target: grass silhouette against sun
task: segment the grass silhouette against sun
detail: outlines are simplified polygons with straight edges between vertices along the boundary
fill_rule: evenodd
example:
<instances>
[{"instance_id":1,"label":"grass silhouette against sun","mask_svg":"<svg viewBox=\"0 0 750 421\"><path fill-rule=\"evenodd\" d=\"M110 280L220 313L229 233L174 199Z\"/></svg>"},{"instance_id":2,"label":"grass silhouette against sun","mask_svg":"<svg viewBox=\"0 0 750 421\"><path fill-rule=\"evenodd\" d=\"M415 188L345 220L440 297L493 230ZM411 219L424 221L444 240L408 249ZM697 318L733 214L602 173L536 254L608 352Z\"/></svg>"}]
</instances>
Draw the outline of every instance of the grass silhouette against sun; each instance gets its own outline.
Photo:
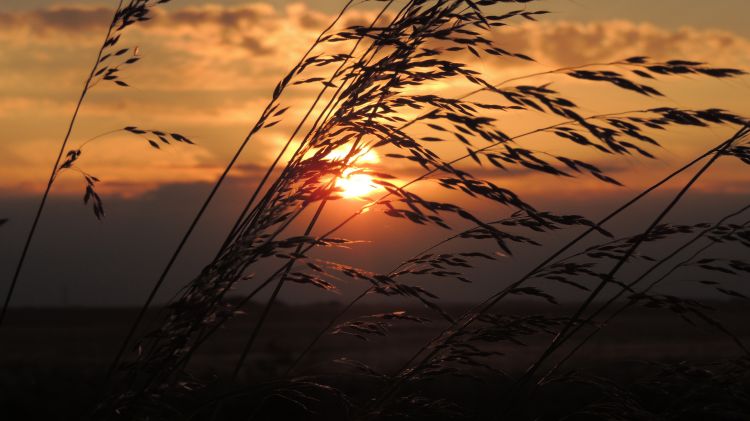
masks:
<instances>
[{"instance_id":1,"label":"grass silhouette against sun","mask_svg":"<svg viewBox=\"0 0 750 421\"><path fill-rule=\"evenodd\" d=\"M677 250L687 250L703 240L750 248L750 230L734 221L745 211L727 210L727 217L713 223L671 224L667 220L689 191L716 165L731 159L749 163L747 119L725 110L653 106L663 97L656 80L686 75L719 78L739 77L745 72L682 59L660 61L641 56L549 70L512 78L480 73L473 65L478 59L512 63L534 61L522 51L509 51L493 33L499 27L535 20L548 13L533 0L396 0L375 2L382 7L368 25L344 26L345 17L358 5L350 1L276 87L260 117L243 139L152 287L110 366L103 400L93 416L98 419L221 419L243 413L264 420L278 399L299 417L328 413L333 405L351 419L457 418L473 416L440 397L422 392L430 381L450 382L452 376L509 376L497 394L496 417L531 418L524 406L539 389L559 379L556 370L601 327L597 318L621 303L665 308L691 321L703 321L735 340L742 355L748 353L740 339L710 315L703 303L642 287L657 270L678 255L663 251L685 236L694 237ZM616 187L624 183L582 157L601 156L613 162L629 158L657 159L662 138L674 128L700 128L728 125L735 133L597 221L541 209L488 174L528 170L561 184L574 177L588 177ZM251 141L293 114L285 104L289 90L302 88L318 92L250 195L222 244L200 273L187 282L146 334L135 342L153 300L213 198ZM412 300L429 310L429 319L445 328L392 373L383 373L365 362L341 358L353 371L338 376L364 379L366 394L321 376L297 375L306 357L328 333L362 339L385 336L393 325L428 323L428 316L413 314L386 300L382 312L354 317L350 310L374 295ZM299 285L334 292L341 281L361 284L361 293L311 336L282 374L271 380L254 378L247 365L284 289ZM342 228L374 211L416 226L446 229L446 237L417 251L389 271L376 271L315 255L320 248L357 247L360 240L337 237ZM448 312L427 285L431 279L451 280L469 289L474 266L496 263L498 254L511 256L518 247L542 247L542 239L564 228L581 233L517 280L498 279L499 290L463 313ZM265 297L223 389L190 375L191 358L232 318L241 316L246 303ZM657 210L634 234L616 238L605 225L651 193L684 175L692 174L665 208ZM585 115L576 103L577 92L563 80L585 83L649 99L643 108ZM581 301L571 314L508 314L497 307L511 297L526 297L557 305L549 286L569 288ZM111 33L148 17L151 8L165 1L134 0L119 5L99 56L115 57L126 53L106 53L118 40ZM516 377L502 371L506 362L499 346L520 346L532 338L550 341L525 372ZM329 228L320 224L330 202L343 199L362 202L360 208ZM741 259L698 260L696 270L746 275L749 265ZM173 141L192 143L182 135L129 126L123 130L146 138L152 147ZM520 116L555 118L553 123L508 134L502 119ZM614 392L606 396L620 401L587 410L600 415L646 409ZM98 58L91 75L123 85L115 69ZM58 170L72 168L81 151L73 148L62 165L56 164L36 221ZM477 201L500 217L488 221L455 196ZM92 190L98 179L85 173L88 199L94 199L96 216L101 216L101 198ZM454 97L430 87L472 85L470 92ZM701 285L732 297L744 296L734 288L709 282ZM574 247L597 235L607 241L578 250ZM410 178L374 170L378 168L403 168ZM412 187L427 184L437 187L419 195ZM23 256L6 300L6 309L23 263ZM454 240L461 240L460 250L443 251ZM613 391L606 381L593 381L602 391ZM259 267L272 267L264 276L251 274ZM648 268L643 276L630 279L631 271ZM236 300L230 293L239 289L250 292ZM26 255L37 222L23 250ZM563 153L556 146L562 142L568 146ZM388 249L388 242L372 246Z\"/></svg>"}]
</instances>

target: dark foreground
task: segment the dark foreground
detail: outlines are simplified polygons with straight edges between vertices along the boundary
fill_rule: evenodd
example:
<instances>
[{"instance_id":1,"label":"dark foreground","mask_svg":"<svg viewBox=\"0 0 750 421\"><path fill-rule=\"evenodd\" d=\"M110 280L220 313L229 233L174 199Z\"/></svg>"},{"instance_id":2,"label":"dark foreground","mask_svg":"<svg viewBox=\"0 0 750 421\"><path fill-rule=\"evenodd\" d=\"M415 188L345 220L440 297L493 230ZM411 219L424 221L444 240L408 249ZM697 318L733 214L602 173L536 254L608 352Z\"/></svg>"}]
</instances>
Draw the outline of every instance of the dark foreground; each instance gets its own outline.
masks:
<instances>
[{"instance_id":1,"label":"dark foreground","mask_svg":"<svg viewBox=\"0 0 750 421\"><path fill-rule=\"evenodd\" d=\"M551 338L536 338L523 346L515 345L497 349L506 355L492 363L507 375L479 370L473 373L477 378L450 376L424 382L402 392L431 398L418 414L413 409L418 402L400 404L394 399L391 414L381 414L377 419L467 419L591 420L598 419L750 420L750 363L732 339L708 325L691 326L674 315L643 309L624 314L620 320L607 328L563 368L564 378L528 393L511 396L505 393L513 378L522 372ZM276 308L240 378L241 383L253 386L223 403L220 411L200 409L199 401L238 391L237 385L224 383L237 360L252 327L253 313L230 324L194 358L189 370L208 387L189 400L175 402L180 410L196 419L241 420L353 420L356 409L383 389L384 381L332 360L343 358L363 362L379 373L391 374L443 326L439 324L393 326L388 336L365 342L352 337L327 336L292 374L345 391L354 408L348 409L341 397L311 390L311 400L303 403L269 387L256 386L283 376L300 351L339 308L335 304ZM86 418L103 392L102 378L134 313L132 309L21 309L13 311L0 334L0 420L61 420ZM747 306L742 303L721 304L715 315L742 340L750 340ZM508 310L530 313L541 310L533 305L518 303ZM368 314L376 309L361 309L360 314ZM511 418L498 415L511 412Z\"/></svg>"}]
</instances>

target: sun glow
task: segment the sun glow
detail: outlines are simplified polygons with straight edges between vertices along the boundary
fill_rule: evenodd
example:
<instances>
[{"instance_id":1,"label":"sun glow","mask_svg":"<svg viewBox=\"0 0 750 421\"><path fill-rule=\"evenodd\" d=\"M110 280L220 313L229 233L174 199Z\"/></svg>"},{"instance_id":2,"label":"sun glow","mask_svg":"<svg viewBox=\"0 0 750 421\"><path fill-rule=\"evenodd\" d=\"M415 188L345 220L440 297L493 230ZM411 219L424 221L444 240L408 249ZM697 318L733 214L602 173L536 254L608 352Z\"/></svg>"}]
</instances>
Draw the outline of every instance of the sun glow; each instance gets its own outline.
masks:
<instances>
[{"instance_id":1,"label":"sun glow","mask_svg":"<svg viewBox=\"0 0 750 421\"><path fill-rule=\"evenodd\" d=\"M375 164L380 162L380 158L375 151L370 150L355 156L352 160L353 166L344 171L341 177L336 180L336 186L340 191L341 196L345 198L361 198L383 188L375 183L372 177L362 171L366 164ZM327 157L332 160L341 159L345 159L349 151L342 149L331 152Z\"/></svg>"},{"instance_id":2,"label":"sun glow","mask_svg":"<svg viewBox=\"0 0 750 421\"><path fill-rule=\"evenodd\" d=\"M373 182L373 178L367 174L361 173L357 173L355 169L352 169L345 171L342 177L338 178L335 186L341 190L341 196L345 198L360 198L380 189L381 187Z\"/></svg>"}]
</instances>

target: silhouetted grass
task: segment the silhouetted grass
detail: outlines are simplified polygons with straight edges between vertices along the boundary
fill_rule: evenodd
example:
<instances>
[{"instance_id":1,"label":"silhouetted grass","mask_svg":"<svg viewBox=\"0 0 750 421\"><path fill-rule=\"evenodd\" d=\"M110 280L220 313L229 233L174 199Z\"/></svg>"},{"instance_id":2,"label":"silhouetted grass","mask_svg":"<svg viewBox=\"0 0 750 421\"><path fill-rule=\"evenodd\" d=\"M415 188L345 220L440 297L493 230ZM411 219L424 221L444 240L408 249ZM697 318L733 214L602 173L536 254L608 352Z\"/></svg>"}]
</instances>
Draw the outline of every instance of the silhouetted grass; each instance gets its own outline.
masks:
<instances>
[{"instance_id":1,"label":"silhouetted grass","mask_svg":"<svg viewBox=\"0 0 750 421\"><path fill-rule=\"evenodd\" d=\"M80 173L85 183L84 204L91 202L94 214L99 219L103 218L105 213L102 201L95 188L100 179L79 168L76 164L80 157L84 146L93 141L110 134L122 131L143 136L153 148L160 149L158 141L144 137L148 135L166 144L170 143L167 137L171 137L174 141L192 144L190 140L184 136L176 133L167 133L156 130L143 130L133 126L113 130L89 139L76 148L67 151L73 130L77 123L79 112L89 92L99 83L112 83L121 87L129 87L128 83L122 80L121 70L136 63L141 59L138 52L138 47L122 47L119 43L125 29L136 23L149 20L151 9L159 4L166 3L171 0L119 0L111 22L108 27L104 40L97 53L96 58L79 96L45 188L23 247L0 312L0 325L2 325L22 272L23 267L55 180L65 170L72 170Z\"/></svg>"},{"instance_id":2,"label":"silhouetted grass","mask_svg":"<svg viewBox=\"0 0 750 421\"><path fill-rule=\"evenodd\" d=\"M642 291L636 287L703 237L745 250L750 244L746 228L726 221L742 214L746 208L712 224L668 224L670 213L719 160L737 159L750 164L747 119L724 110L654 106L584 116L575 101L576 91L562 92L548 84L548 78L570 78L658 101L663 95L655 86L654 79L687 75L729 79L745 72L687 60L656 61L644 56L556 69L505 79L472 69L473 59L534 61L522 52L508 51L492 39L493 28L535 19L549 12L533 9L535 1L487 0L385 1L370 25L341 28L341 20L356 5L350 1L273 91L269 103L244 138L174 250L124 337L107 373L106 398L99 403L92 418L151 419L409 419L438 418L583 419L604 416L632 419L681 416L692 393L712 400L714 394L736 392L727 379L746 382L747 364L744 358L703 376L715 389L692 388L694 369L681 364L632 389L605 380L569 374L555 377L561 366L602 327L597 318L612 309L606 324L625 309L640 304L665 308L690 320L697 318L730 337L747 353L741 339L707 314L702 303L650 291L670 274L658 278ZM585 150L614 161L636 156L654 160L661 144L657 135L678 127L704 128L715 125L734 125L737 133L652 185L599 221L538 209L525 198L488 177L472 176L472 166L486 166L498 172L527 170L560 183L582 175L614 186L625 184L583 158ZM156 295L209 205L251 140L288 117L285 94L296 87L317 87L316 94L252 193L216 255L167 307L154 329L132 344ZM313 331L288 360L289 366L262 377L248 367L260 339L269 328L280 293L292 283L334 292L343 278L364 284L363 291ZM417 226L442 228L450 234L382 273L313 255L319 248L352 247L361 240L336 237L342 229L369 212L379 212ZM368 341L408 324L436 326L433 337L389 374L347 356L335 360L348 368L328 375L298 375L299 367L327 334ZM427 279L446 279L469 288L474 267L495 263L498 255L511 256L519 247L543 247L541 239L563 229L583 231L519 279L503 282L496 292L468 310L448 309L425 285ZM251 316L252 326L237 348L233 368L212 384L189 373L194 355L266 288L271 294ZM703 163L666 207L633 234L618 239L606 229L606 224L658 189ZM149 8L164 1L137 0L118 10L80 100L99 79L127 86L118 76L118 66L103 65L104 60L126 54L127 49L106 53L118 40L110 34L147 17ZM354 171L367 175L386 193L363 199L366 204L329 229L318 226L328 204L343 197L337 182ZM523 297L554 305L559 301L548 285L562 286L580 294L581 303L567 313L522 313L495 309L502 300ZM499 117L526 115L557 117L556 122L513 135L504 132ZM370 296L413 300L430 311L418 315L386 300L381 311L350 316ZM362 156L375 149L388 163L420 174L407 181L359 163ZM527 369L504 371L505 350L525 346L529 341L540 341ZM746 277L750 267L744 260L714 258L697 262L699 269ZM69 130L11 286L12 291L55 175L78 160L80 147L59 164L69 136ZM152 147L173 141L193 143L183 135L129 126L124 131L144 137ZM457 377L466 389L474 378L491 383L482 404L450 387ZM487 221L461 203L467 198L509 216ZM570 155L558 153L552 142L531 150L523 141L535 135L571 145ZM651 257L643 248L667 248L682 235L695 233L697 237L672 251ZM572 387L542 401L549 411L534 409L535 397L561 383ZM433 87L469 83L475 90L451 98ZM97 217L104 213L93 186L99 180L83 172ZM685 390L663 389L666 397L659 402L648 388L682 382ZM630 283L623 271L653 261L651 268ZM606 243L574 251L594 233L608 238ZM440 187L439 193L417 194L412 187L429 182ZM719 292L734 298L746 298L740 291L709 282ZM238 299L229 299L231 290L247 285L253 291ZM257 281L250 274L260 265L275 267ZM565 401L578 392L597 397L567 405ZM449 156L437 144L453 145L459 156ZM616 294L592 311L597 299L612 291ZM460 251L438 251L462 239ZM669 273L698 259L704 248ZM447 202L446 190L462 195ZM589 336L576 342L583 329L590 329ZM705 414L720 414L734 403ZM120 64L137 62L137 54ZM373 245L387 251L391 243ZM547 375L536 376L548 364Z\"/></svg>"},{"instance_id":3,"label":"silhouetted grass","mask_svg":"<svg viewBox=\"0 0 750 421\"><path fill-rule=\"evenodd\" d=\"M450 406L440 399L420 397L411 384L479 368L494 371L492 360L500 355L486 345L547 333L556 337L524 375L509 384L508 396L516 396L544 362L582 327L581 316L606 287L619 286L630 295L636 292L615 279L621 268L633 260L641 245L693 231L695 227L670 228L662 222L684 195L721 156L743 154L746 128L648 189L598 223L576 215L561 215L539 210L514 192L456 167L465 159L503 169L522 168L560 178L586 173L608 184L622 184L595 166L578 158L523 148L519 141L526 136L548 134L615 158L635 154L654 159L649 149L660 144L651 133L675 126L705 127L712 124L746 125L743 118L719 109L695 110L659 107L588 116L579 115L575 102L547 85L518 85L525 79L562 75L658 99L662 94L649 83L657 76L693 74L719 78L738 76L744 72L683 60L657 62L645 57L556 69L492 84L463 60L472 55L531 61L531 57L496 46L488 34L494 26L510 24L517 18L533 20L546 12L523 8L500 15L485 14L482 9L511 1L408 1L390 18L384 13L396 2L388 1L369 27L357 26L329 33L349 7L327 28L304 57L275 88L271 101L250 136L276 125L286 110L281 97L291 85L322 84L319 93L248 201L216 257L171 305L162 326L148 335L134 361L124 367L127 379L103 407L138 414L156 409L171 393L189 393L200 385L182 379L191 357L225 322L268 285L273 289L241 353L231 378L237 381L283 286L291 281L333 291L340 275L371 284L324 327L300 353L288 374L327 332L358 337L385 336L393 323L428 321L397 309L342 322L337 321L370 294L414 298L452 326L420 350L393 376L377 372L362 362L353 366L386 381L357 411L359 418L383 417L393 410L403 415L424 410L447 414ZM516 231L546 232L583 225L587 230L528 273L461 317L451 315L439 306L436 296L407 278L441 277L470 282L461 270L473 267L475 260L494 260L483 240L491 240L499 251L510 255L515 245L540 245L537 241ZM309 254L316 247L338 247L353 241L332 236L366 211L374 210L421 225L434 225L450 230L453 224L469 223L474 227L461 231L409 259L390 272L381 274L333 261L316 259ZM335 182L366 152L375 149L390 160L424 169L424 174L399 185L390 174L360 169L388 192L320 236L311 235L328 201L341 198ZM603 224L705 158L707 162L642 234L609 243L596 254L590 251L584 255L595 263L556 265L557 258L594 232L610 236ZM541 287L524 285L539 278L583 290L587 295L580 307L568 317L493 315L491 311L505 296L535 296L554 304L558 300ZM408 189L417 182L435 181L444 188L515 210L513 217L487 223L458 204L423 197ZM494 113L552 113L563 121L511 137L498 129ZM308 395L345 392L313 381L285 377L274 383L274 393L292 393L284 399L303 408ZM281 260L280 266L237 305L224 299L234 286L252 281L244 274L256 264L271 259ZM413 94L415 87L459 79L467 80L478 88L458 98ZM474 240L475 248L459 253L431 254L432 249L457 238ZM444 159L430 146L436 142L455 143L468 151L458 158ZM306 131L283 170L272 180L275 168L304 127ZM293 222L308 216L307 209L313 212L301 235L289 232ZM180 250L179 246L143 308L143 315ZM344 42L353 44L349 54L328 54L327 49ZM499 100L479 103L468 98L479 93L494 94ZM310 126L305 124L328 93L327 101ZM610 269L599 271L596 260L614 263ZM593 277L599 284L588 287L578 277ZM213 402L214 413L223 411L224 401ZM407 121L405 111L419 112L420 116ZM125 343L142 320L140 315ZM327 76L322 72L330 66L336 67Z\"/></svg>"}]
</instances>

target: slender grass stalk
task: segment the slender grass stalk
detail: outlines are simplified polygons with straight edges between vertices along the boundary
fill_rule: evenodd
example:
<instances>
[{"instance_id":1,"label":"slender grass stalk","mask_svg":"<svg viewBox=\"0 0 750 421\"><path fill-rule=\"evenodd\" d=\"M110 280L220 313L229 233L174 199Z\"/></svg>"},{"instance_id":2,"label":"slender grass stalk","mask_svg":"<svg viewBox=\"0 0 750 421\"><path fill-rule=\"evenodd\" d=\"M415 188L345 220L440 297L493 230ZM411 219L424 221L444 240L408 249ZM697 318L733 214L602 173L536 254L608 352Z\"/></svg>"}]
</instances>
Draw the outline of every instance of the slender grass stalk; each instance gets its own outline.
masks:
<instances>
[{"instance_id":1,"label":"slender grass stalk","mask_svg":"<svg viewBox=\"0 0 750 421\"><path fill-rule=\"evenodd\" d=\"M77 102L72 116L68 124L67 130L59 149L58 154L52 168L51 173L33 220L32 225L25 241L20 258L17 264L2 306L2 310L0 310L0 328L5 319L8 308L17 285L29 250L36 232L44 209L57 175L62 158L77 120L80 109L89 91L91 84L101 60L103 53L107 46L106 41L109 40L115 25L116 19L122 7L123 0L120 0L114 15L114 17L108 28L106 35L87 78Z\"/></svg>"},{"instance_id":2,"label":"slender grass stalk","mask_svg":"<svg viewBox=\"0 0 750 421\"><path fill-rule=\"evenodd\" d=\"M237 364L233 373L234 380L237 376L264 322L283 285L287 275L295 263L303 246L301 243L294 254L296 256L289 260L274 290L265 307L263 312L246 345ZM380 100L373 108L366 124L369 124L376 115L384 99L390 85L398 76L399 72L395 72L381 95ZM308 236L317 222L325 207L328 201L327 197L321 202L303 235ZM343 161L347 162L351 160L359 144L364 136L364 132L357 137ZM332 188L335 183L336 177L329 184ZM413 3L409 2L402 11ZM379 18L380 14L373 22L373 25ZM389 2L386 7L390 6L393 2Z\"/></svg>"},{"instance_id":3,"label":"slender grass stalk","mask_svg":"<svg viewBox=\"0 0 750 421\"><path fill-rule=\"evenodd\" d=\"M242 367L243 367L246 359L263 325L269 314L270 310L282 288L285 278L296 261L294 258L286 264L272 293L270 298L268 299L261 315L249 338L244 347L240 357L232 373L232 381L236 380ZM318 207L315 213L307 227L304 235L309 235L317 222L324 209L327 202L323 201ZM302 246L300 245L295 253L298 254L301 250Z\"/></svg>"},{"instance_id":4,"label":"slender grass stalk","mask_svg":"<svg viewBox=\"0 0 750 421\"><path fill-rule=\"evenodd\" d=\"M468 312L455 323L418 350L398 371L397 379L379 399L377 405L382 405L388 400L404 380L404 376L411 364L419 358L426 350L433 349L427 355L420 360L416 367L421 367L434 358L440 350L439 343L445 343L463 331L483 314L488 311L501 300L510 294L512 290L519 287L542 269L546 267L567 251L596 230L604 225L651 193L670 181L710 155L714 154L728 143L724 142L712 148L643 191L596 223L595 226L589 228L549 256L519 279L492 296Z\"/></svg>"},{"instance_id":5,"label":"slender grass stalk","mask_svg":"<svg viewBox=\"0 0 750 421\"><path fill-rule=\"evenodd\" d=\"M241 214L236 221L232 229L219 250L215 260L226 250L243 228L247 226L250 220L247 216L252 205L278 163L304 124L311 114L313 110L335 78L340 75L342 70L359 46L363 38L359 38L347 56L329 79L320 92L309 109L269 168L261 181L251 196ZM341 84L322 112L318 116L313 125L294 153L293 157L298 155L306 142L317 132L321 120L328 110L332 110L334 101L345 85ZM273 191L277 190L279 186L278 183L284 179L284 174L289 170L290 166L288 165L270 188L263 200L265 202ZM370 25L371 30L374 26L395 1L391 0L379 12ZM251 298L286 269L282 268L274 273L271 277L251 294ZM195 349L204 341L198 340L188 352L184 360L183 364L187 364L195 351ZM229 290L232 284L228 284L221 293L217 295L214 302L220 301ZM275 235L270 236L267 242L271 241L284 230L280 228ZM258 205L253 212L257 215L262 206ZM205 328L199 336L202 337L205 332ZM405 10L403 8L397 17ZM249 350L251 344L245 347ZM371 44L369 51L373 48ZM298 213L303 212L301 208ZM292 218L289 223L294 219Z\"/></svg>"},{"instance_id":6,"label":"slender grass stalk","mask_svg":"<svg viewBox=\"0 0 750 421\"><path fill-rule=\"evenodd\" d=\"M138 313L107 372L106 379L110 379L121 362L129 344L133 338L145 316L146 312L151 305L157 293L160 289L185 245L221 186L255 133L261 129L273 106L275 100L269 103L259 119L243 140L200 208L167 263L161 274L153 286L147 298ZM290 73L292 76L313 50L320 42L325 33L329 31L343 15L353 0L350 0L335 20L322 33L304 55Z\"/></svg>"},{"instance_id":7,"label":"slender grass stalk","mask_svg":"<svg viewBox=\"0 0 750 421\"><path fill-rule=\"evenodd\" d=\"M682 188L669 204L664 208L645 231L638 238L605 277L611 281L618 272L645 240L646 236L651 233L682 199L698 180L709 170L722 154L726 150L737 141L747 136L750 131L749 127L745 126L729 139L721 144L709 159ZM541 365L553 352L559 348L564 341L565 335L573 328L574 324L578 324L580 317L597 296L599 295L609 282L603 280L589 295L562 329L556 336L548 347L519 380L516 385L519 389L538 369Z\"/></svg>"},{"instance_id":8,"label":"slender grass stalk","mask_svg":"<svg viewBox=\"0 0 750 421\"><path fill-rule=\"evenodd\" d=\"M724 217L711 227L706 229L669 254L658 261L641 275L631 282L627 284L627 288L622 289L572 330L563 341L571 340L572 336L584 326L591 325L593 321L627 291L630 290L660 267L665 264L730 219L740 215L750 209L750 204L737 211ZM636 304L636 300L630 300L610 315L603 323L595 325L593 330L562 358L540 379L539 384L548 379L579 350L614 319L628 309ZM670 277L675 271L689 263L715 245L719 243L719 239L712 239L709 243L702 247L686 259L674 265L663 275L654 281L640 293L647 293L657 285ZM750 355L750 351L739 339L732 335L732 339L745 354ZM746 222L742 225L731 229L730 234L742 227L749 226L750 222Z\"/></svg>"}]
</instances>

